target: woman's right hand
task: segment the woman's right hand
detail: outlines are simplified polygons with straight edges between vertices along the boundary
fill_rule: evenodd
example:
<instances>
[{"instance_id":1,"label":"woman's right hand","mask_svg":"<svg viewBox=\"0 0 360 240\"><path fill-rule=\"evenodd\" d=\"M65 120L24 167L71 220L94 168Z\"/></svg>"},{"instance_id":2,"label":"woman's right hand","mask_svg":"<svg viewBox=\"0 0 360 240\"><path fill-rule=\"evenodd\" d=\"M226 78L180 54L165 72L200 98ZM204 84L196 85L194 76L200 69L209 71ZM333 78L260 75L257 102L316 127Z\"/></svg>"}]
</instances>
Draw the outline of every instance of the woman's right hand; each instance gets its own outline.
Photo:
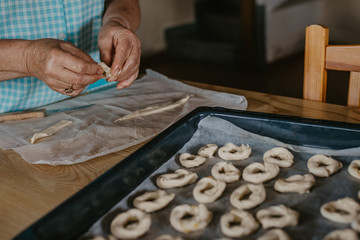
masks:
<instances>
[{"instance_id":1,"label":"woman's right hand","mask_svg":"<svg viewBox=\"0 0 360 240\"><path fill-rule=\"evenodd\" d=\"M89 55L68 42L55 39L40 39L30 41L27 45L24 58L26 71L28 75L36 77L43 81L53 90L68 96L76 96L90 84L95 82L103 77L103 70ZM74 91L65 91L70 88Z\"/></svg>"}]
</instances>

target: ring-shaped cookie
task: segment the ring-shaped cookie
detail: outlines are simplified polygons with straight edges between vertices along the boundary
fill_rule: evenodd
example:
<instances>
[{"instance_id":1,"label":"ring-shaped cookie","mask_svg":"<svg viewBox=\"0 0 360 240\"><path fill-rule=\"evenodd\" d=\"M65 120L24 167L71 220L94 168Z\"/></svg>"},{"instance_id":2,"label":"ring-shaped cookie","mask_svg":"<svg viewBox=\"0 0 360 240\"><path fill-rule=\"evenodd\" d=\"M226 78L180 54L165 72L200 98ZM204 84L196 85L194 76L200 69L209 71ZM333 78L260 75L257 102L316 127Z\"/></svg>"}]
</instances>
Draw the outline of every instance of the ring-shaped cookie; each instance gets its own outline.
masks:
<instances>
[{"instance_id":1,"label":"ring-shaped cookie","mask_svg":"<svg viewBox=\"0 0 360 240\"><path fill-rule=\"evenodd\" d=\"M174 236L167 234L163 234L155 238L155 240L182 240L184 239L178 236Z\"/></svg>"},{"instance_id":2,"label":"ring-shaped cookie","mask_svg":"<svg viewBox=\"0 0 360 240\"><path fill-rule=\"evenodd\" d=\"M188 171L184 169L178 169L173 173L169 173L161 175L157 178L156 182L158 187L160 188L167 189L177 187L182 187L191 183L195 182L198 177L196 173Z\"/></svg>"},{"instance_id":3,"label":"ring-shaped cookie","mask_svg":"<svg viewBox=\"0 0 360 240\"><path fill-rule=\"evenodd\" d=\"M220 148L219 147L218 153L219 157L224 160L243 160L248 159L252 151L249 145L246 145L242 144L241 146L238 146L232 143L227 143L227 144Z\"/></svg>"},{"instance_id":4,"label":"ring-shaped cookie","mask_svg":"<svg viewBox=\"0 0 360 240\"><path fill-rule=\"evenodd\" d=\"M259 210L256 214L256 217L261 224L264 229L275 227L273 228L282 228L288 226L296 226L298 223L299 213L296 211L289 208L282 204L274 206L271 206L267 208Z\"/></svg>"},{"instance_id":5,"label":"ring-shaped cookie","mask_svg":"<svg viewBox=\"0 0 360 240\"><path fill-rule=\"evenodd\" d=\"M334 222L343 223L351 223L356 217L359 214L360 210L360 205L354 199L347 197L334 201L328 202L321 206L320 211L323 217Z\"/></svg>"},{"instance_id":6,"label":"ring-shaped cookie","mask_svg":"<svg viewBox=\"0 0 360 240\"><path fill-rule=\"evenodd\" d=\"M302 194L303 193L307 193L315 183L315 179L313 175L311 174L306 174L302 175L294 175L289 177L285 179L277 179L274 185L274 189L279 192L297 192Z\"/></svg>"},{"instance_id":7,"label":"ring-shaped cookie","mask_svg":"<svg viewBox=\"0 0 360 240\"><path fill-rule=\"evenodd\" d=\"M206 145L200 148L197 153L198 155L203 157L210 158L214 158L214 155L218 148L219 147L215 144L206 144Z\"/></svg>"},{"instance_id":8,"label":"ring-shaped cookie","mask_svg":"<svg viewBox=\"0 0 360 240\"><path fill-rule=\"evenodd\" d=\"M359 239L356 232L354 230L350 229L342 229L338 230L335 230L327 234L323 239L324 240L357 240Z\"/></svg>"},{"instance_id":9,"label":"ring-shaped cookie","mask_svg":"<svg viewBox=\"0 0 360 240\"><path fill-rule=\"evenodd\" d=\"M294 156L293 155L290 151L285 148L281 147L276 147L271 149L266 152L265 153L263 157L264 162L268 162L271 163L276 164L280 167L286 168L291 166L293 163Z\"/></svg>"},{"instance_id":10,"label":"ring-shaped cookie","mask_svg":"<svg viewBox=\"0 0 360 240\"><path fill-rule=\"evenodd\" d=\"M259 226L258 222L255 219L252 215L252 214L246 211L237 209L233 209L229 211L231 212L225 214L221 216L220 222L221 230L224 235L228 237L232 237L236 238L246 236L250 234L256 230Z\"/></svg>"},{"instance_id":11,"label":"ring-shaped cookie","mask_svg":"<svg viewBox=\"0 0 360 240\"><path fill-rule=\"evenodd\" d=\"M147 213L155 212L156 211L161 209L165 207L174 199L175 195L174 193L167 194L164 190L158 190L156 191L147 192L141 195L136 197L133 201L133 205L137 208Z\"/></svg>"},{"instance_id":12,"label":"ring-shaped cookie","mask_svg":"<svg viewBox=\"0 0 360 240\"><path fill-rule=\"evenodd\" d=\"M275 164L265 162L264 164L257 162L256 162L247 166L243 171L243 179L246 181L251 182L257 184L266 182L276 177L278 174L280 170L279 166Z\"/></svg>"},{"instance_id":13,"label":"ring-shaped cookie","mask_svg":"<svg viewBox=\"0 0 360 240\"><path fill-rule=\"evenodd\" d=\"M194 205L190 205L184 204L175 207L171 212L170 217L170 223L173 228L179 232L187 234L196 231L200 230L205 229L208 224L212 218L212 213L208 210L204 204Z\"/></svg>"},{"instance_id":14,"label":"ring-shaped cookie","mask_svg":"<svg viewBox=\"0 0 360 240\"><path fill-rule=\"evenodd\" d=\"M280 229L272 229L268 231L265 234L261 236L256 240L290 240L290 238L289 236L284 230Z\"/></svg>"},{"instance_id":15,"label":"ring-shaped cookie","mask_svg":"<svg viewBox=\"0 0 360 240\"><path fill-rule=\"evenodd\" d=\"M325 156L325 155L318 154L313 156L308 160L307 165L309 172L313 174L318 177L328 177L337 171L342 168L342 163L330 157Z\"/></svg>"},{"instance_id":16,"label":"ring-shaped cookie","mask_svg":"<svg viewBox=\"0 0 360 240\"><path fill-rule=\"evenodd\" d=\"M190 153L183 153L179 156L179 160L182 166L186 168L190 168L197 167L203 164L204 164L207 159L207 158L201 156L189 154Z\"/></svg>"},{"instance_id":17,"label":"ring-shaped cookie","mask_svg":"<svg viewBox=\"0 0 360 240\"><path fill-rule=\"evenodd\" d=\"M149 214L147 214L140 210L134 208L122 213L118 214L112 221L110 226L111 232L116 238L125 239L136 239L141 236L145 234L150 228L151 224L151 218Z\"/></svg>"},{"instance_id":18,"label":"ring-shaped cookie","mask_svg":"<svg viewBox=\"0 0 360 240\"><path fill-rule=\"evenodd\" d=\"M216 179L222 181L226 183L231 183L239 180L241 175L241 173L239 169L235 167L232 163L222 162L218 162L212 167L211 172L212 176Z\"/></svg>"},{"instance_id":19,"label":"ring-shaped cookie","mask_svg":"<svg viewBox=\"0 0 360 240\"><path fill-rule=\"evenodd\" d=\"M211 177L205 177L200 180L196 185L193 190L193 193L194 199L200 203L208 203L213 202L221 196L225 189L226 185L226 183L222 181L217 180Z\"/></svg>"},{"instance_id":20,"label":"ring-shaped cookie","mask_svg":"<svg viewBox=\"0 0 360 240\"><path fill-rule=\"evenodd\" d=\"M349 166L348 169L348 173L355 178L360 179L360 160L353 160Z\"/></svg>"},{"instance_id":21,"label":"ring-shaped cookie","mask_svg":"<svg viewBox=\"0 0 360 240\"><path fill-rule=\"evenodd\" d=\"M233 206L238 209L250 209L260 204L265 201L266 197L266 192L263 184L252 184L248 183L250 184L245 184L239 187L233 191L230 197L230 201L232 205Z\"/></svg>"}]
</instances>

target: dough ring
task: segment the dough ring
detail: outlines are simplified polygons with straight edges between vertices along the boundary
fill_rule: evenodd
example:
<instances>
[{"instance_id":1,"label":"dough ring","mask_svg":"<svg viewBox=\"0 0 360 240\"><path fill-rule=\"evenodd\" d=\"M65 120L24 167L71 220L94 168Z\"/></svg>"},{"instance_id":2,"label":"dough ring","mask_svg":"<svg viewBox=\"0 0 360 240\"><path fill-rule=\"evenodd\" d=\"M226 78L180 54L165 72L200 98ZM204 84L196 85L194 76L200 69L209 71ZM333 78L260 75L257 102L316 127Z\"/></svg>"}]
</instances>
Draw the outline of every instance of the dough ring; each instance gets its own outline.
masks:
<instances>
[{"instance_id":1,"label":"dough ring","mask_svg":"<svg viewBox=\"0 0 360 240\"><path fill-rule=\"evenodd\" d=\"M226 185L226 183L222 181L217 180L211 177L205 177L200 180L196 185L193 190L193 195L196 201L200 203L208 203L213 202L221 196L225 189Z\"/></svg>"},{"instance_id":2,"label":"dough ring","mask_svg":"<svg viewBox=\"0 0 360 240\"><path fill-rule=\"evenodd\" d=\"M112 235L113 235L117 238L124 239L136 239L141 236L145 234L150 228L151 224L151 218L149 214L147 214L140 210L136 209L131 209L127 211L122 213L121 213L115 217L112 221L110 226Z\"/></svg>"},{"instance_id":3,"label":"dough ring","mask_svg":"<svg viewBox=\"0 0 360 240\"><path fill-rule=\"evenodd\" d=\"M174 199L175 195L174 193L168 194L165 191L161 190L156 190L158 191L147 192L142 195L136 197L133 202L133 205L137 208L147 213L155 212L156 211L161 209L165 207Z\"/></svg>"},{"instance_id":4,"label":"dough ring","mask_svg":"<svg viewBox=\"0 0 360 240\"><path fill-rule=\"evenodd\" d=\"M242 210L237 209L233 209L229 211L231 212L225 214L221 216L220 222L221 230L224 235L228 237L232 237L236 238L249 235L250 234L256 230L259 226L258 222L255 219L249 212Z\"/></svg>"},{"instance_id":5,"label":"dough ring","mask_svg":"<svg viewBox=\"0 0 360 240\"><path fill-rule=\"evenodd\" d=\"M307 193L315 183L315 179L313 175L311 174L307 174L303 175L293 175L285 179L277 179L274 185L274 189L279 192L290 192Z\"/></svg>"},{"instance_id":6,"label":"dough ring","mask_svg":"<svg viewBox=\"0 0 360 240\"><path fill-rule=\"evenodd\" d=\"M243 144L240 146L238 146L232 143L227 143L227 144L220 148L219 147L218 153L219 157L223 159L224 160L243 160L247 159L250 155L251 153L251 149L249 145L245 145Z\"/></svg>"},{"instance_id":7,"label":"dough ring","mask_svg":"<svg viewBox=\"0 0 360 240\"><path fill-rule=\"evenodd\" d=\"M182 153L179 158L179 160L182 166L188 168L198 167L199 166L203 164L207 159L207 158L200 156L194 155L187 153Z\"/></svg>"},{"instance_id":8,"label":"dough ring","mask_svg":"<svg viewBox=\"0 0 360 240\"><path fill-rule=\"evenodd\" d=\"M264 162L268 162L271 163L276 164L280 167L286 168L291 166L293 163L293 161L294 157L292 153L285 148L281 147L276 147L271 149L266 152L265 153L263 157Z\"/></svg>"},{"instance_id":9,"label":"dough ring","mask_svg":"<svg viewBox=\"0 0 360 240\"><path fill-rule=\"evenodd\" d=\"M246 184L239 187L233 191L230 197L230 201L232 205L233 206L239 209L250 209L260 204L265 201L266 197L266 192L264 187L263 184ZM249 196L245 199L243 199L247 196Z\"/></svg>"},{"instance_id":10,"label":"dough ring","mask_svg":"<svg viewBox=\"0 0 360 240\"><path fill-rule=\"evenodd\" d=\"M320 155L315 155L310 158L307 163L307 166L309 170L309 172L319 177L328 177L337 171L342 168L342 163L330 157L324 156L326 155L322 155L318 154Z\"/></svg>"},{"instance_id":11,"label":"dough ring","mask_svg":"<svg viewBox=\"0 0 360 240\"><path fill-rule=\"evenodd\" d=\"M288 226L296 226L298 223L299 213L296 211L289 208L282 204L281 205L271 206L267 208L259 210L256 214L256 217L261 224L264 229L275 227L276 228L282 228Z\"/></svg>"},{"instance_id":12,"label":"dough ring","mask_svg":"<svg viewBox=\"0 0 360 240\"><path fill-rule=\"evenodd\" d=\"M211 172L212 176L216 179L227 183L231 183L239 180L241 175L241 173L239 169L235 167L232 163L220 162L218 162L212 167Z\"/></svg>"},{"instance_id":13,"label":"dough ring","mask_svg":"<svg viewBox=\"0 0 360 240\"><path fill-rule=\"evenodd\" d=\"M324 240L357 240L359 239L356 232L351 229L342 229L340 230L336 230L329 233L322 239Z\"/></svg>"},{"instance_id":14,"label":"dough ring","mask_svg":"<svg viewBox=\"0 0 360 240\"><path fill-rule=\"evenodd\" d=\"M348 169L349 174L355 178L360 179L360 160L353 160L349 166Z\"/></svg>"},{"instance_id":15,"label":"dough ring","mask_svg":"<svg viewBox=\"0 0 360 240\"><path fill-rule=\"evenodd\" d=\"M265 234L261 236L256 240L290 240L290 238L289 236L284 230L280 229L272 229L268 231Z\"/></svg>"},{"instance_id":16,"label":"dough ring","mask_svg":"<svg viewBox=\"0 0 360 240\"><path fill-rule=\"evenodd\" d=\"M358 214L355 218L351 224L351 228L358 232L360 232L360 214Z\"/></svg>"},{"instance_id":17,"label":"dough ring","mask_svg":"<svg viewBox=\"0 0 360 240\"><path fill-rule=\"evenodd\" d=\"M266 182L276 177L278 174L280 170L279 166L275 164L265 162L264 164L257 162L256 162L247 166L243 171L243 179L246 181L251 182L257 184Z\"/></svg>"},{"instance_id":18,"label":"dough ring","mask_svg":"<svg viewBox=\"0 0 360 240\"><path fill-rule=\"evenodd\" d=\"M185 205L180 205L176 207L171 211L170 218L170 223L173 228L178 231L187 234L199 230L205 229L208 224L212 218L212 213L208 210L204 204L195 205L191 205L183 204Z\"/></svg>"},{"instance_id":19,"label":"dough ring","mask_svg":"<svg viewBox=\"0 0 360 240\"><path fill-rule=\"evenodd\" d=\"M360 210L360 206L354 199L347 197L334 201L328 202L321 206L320 211L323 217L334 222L343 223L350 223L355 220L356 216L358 215Z\"/></svg>"},{"instance_id":20,"label":"dough ring","mask_svg":"<svg viewBox=\"0 0 360 240\"><path fill-rule=\"evenodd\" d=\"M191 172L184 169L178 169L173 173L169 173L161 175L157 178L156 182L158 187L165 189L177 187L182 187L191 183L195 182L198 177L196 173Z\"/></svg>"},{"instance_id":21,"label":"dough ring","mask_svg":"<svg viewBox=\"0 0 360 240\"><path fill-rule=\"evenodd\" d=\"M206 144L206 145L200 148L197 153L198 155L204 157L209 158L213 158L216 151L217 151L218 147L216 144Z\"/></svg>"},{"instance_id":22,"label":"dough ring","mask_svg":"<svg viewBox=\"0 0 360 240\"><path fill-rule=\"evenodd\" d=\"M162 235L161 235L154 239L157 240L182 240L184 239L178 236L173 236L168 234L164 234Z\"/></svg>"}]
</instances>

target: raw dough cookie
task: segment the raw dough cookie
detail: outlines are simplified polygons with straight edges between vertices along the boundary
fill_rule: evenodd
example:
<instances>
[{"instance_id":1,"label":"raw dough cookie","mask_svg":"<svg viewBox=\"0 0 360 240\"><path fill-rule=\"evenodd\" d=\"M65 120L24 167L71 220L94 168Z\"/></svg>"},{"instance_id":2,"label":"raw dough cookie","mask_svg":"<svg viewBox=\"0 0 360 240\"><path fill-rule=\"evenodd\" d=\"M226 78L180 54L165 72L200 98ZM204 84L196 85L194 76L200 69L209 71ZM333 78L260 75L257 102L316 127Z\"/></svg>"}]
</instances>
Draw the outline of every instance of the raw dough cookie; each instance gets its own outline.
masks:
<instances>
[{"instance_id":1,"label":"raw dough cookie","mask_svg":"<svg viewBox=\"0 0 360 240\"><path fill-rule=\"evenodd\" d=\"M320 213L321 211L322 216L334 222L343 223L351 223L356 217L359 214L360 210L360 206L354 199L347 197L340 199L326 203L320 208Z\"/></svg>"},{"instance_id":2,"label":"raw dough cookie","mask_svg":"<svg viewBox=\"0 0 360 240\"><path fill-rule=\"evenodd\" d=\"M59 131L64 128L72 124L74 122L70 120L61 120L55 124L45 129L40 132L34 134L32 138L30 139L30 143L33 144L39 139L51 136Z\"/></svg>"},{"instance_id":3,"label":"raw dough cookie","mask_svg":"<svg viewBox=\"0 0 360 240\"><path fill-rule=\"evenodd\" d=\"M183 153L179 156L179 160L181 164L183 167L190 168L197 167L203 164L207 159L207 158L200 156L194 155L187 153Z\"/></svg>"},{"instance_id":4,"label":"raw dough cookie","mask_svg":"<svg viewBox=\"0 0 360 240\"><path fill-rule=\"evenodd\" d=\"M305 193L309 192L310 188L315 184L315 179L313 175L311 174L307 174L303 175L294 175L289 177L285 179L277 179L274 185L274 189L279 192L292 192Z\"/></svg>"},{"instance_id":5,"label":"raw dough cookie","mask_svg":"<svg viewBox=\"0 0 360 240\"><path fill-rule=\"evenodd\" d=\"M348 169L349 174L355 178L360 179L360 160L353 160L349 166Z\"/></svg>"},{"instance_id":6,"label":"raw dough cookie","mask_svg":"<svg viewBox=\"0 0 360 240\"><path fill-rule=\"evenodd\" d=\"M161 235L154 239L157 240L182 240L184 239L178 236L173 236L168 234L164 234L162 235Z\"/></svg>"},{"instance_id":7,"label":"raw dough cookie","mask_svg":"<svg viewBox=\"0 0 360 240\"><path fill-rule=\"evenodd\" d=\"M171 211L170 218L170 223L173 228L178 231L187 234L199 230L205 229L208 224L212 218L212 213L208 210L204 204L195 205L191 205L183 204L185 205L180 205L176 207Z\"/></svg>"},{"instance_id":8,"label":"raw dough cookie","mask_svg":"<svg viewBox=\"0 0 360 240\"><path fill-rule=\"evenodd\" d=\"M230 212L225 214L221 216L220 222L221 230L224 235L228 237L235 237L237 238L248 235L255 231L259 226L259 225L253 216L249 212L242 210L236 209L232 209Z\"/></svg>"},{"instance_id":9,"label":"raw dough cookie","mask_svg":"<svg viewBox=\"0 0 360 240\"><path fill-rule=\"evenodd\" d=\"M227 144L220 148L219 147L218 153L219 157L225 160L243 160L247 159L250 155L251 153L251 149L249 145L245 145L243 144L240 146L238 146L232 143L227 143Z\"/></svg>"},{"instance_id":10,"label":"raw dough cookie","mask_svg":"<svg viewBox=\"0 0 360 240\"><path fill-rule=\"evenodd\" d=\"M351 228L356 231L359 232L360 232L360 214L359 212L351 224Z\"/></svg>"},{"instance_id":11,"label":"raw dough cookie","mask_svg":"<svg viewBox=\"0 0 360 240\"><path fill-rule=\"evenodd\" d=\"M111 78L112 74L111 73L111 68L104 63L105 62L99 62L98 64L104 71L103 76L106 80L107 79Z\"/></svg>"},{"instance_id":12,"label":"raw dough cookie","mask_svg":"<svg viewBox=\"0 0 360 240\"><path fill-rule=\"evenodd\" d=\"M216 179L227 183L231 183L239 180L241 175L241 173L239 169L235 167L232 163L220 162L218 162L212 167L211 172L212 176Z\"/></svg>"},{"instance_id":13,"label":"raw dough cookie","mask_svg":"<svg viewBox=\"0 0 360 240\"><path fill-rule=\"evenodd\" d=\"M250 209L260 204L265 201L266 197L266 192L263 184L246 184L239 187L233 191L230 197L230 201L232 205L233 206L239 209ZM246 198L244 197L249 196Z\"/></svg>"},{"instance_id":14,"label":"raw dough cookie","mask_svg":"<svg viewBox=\"0 0 360 240\"><path fill-rule=\"evenodd\" d=\"M182 187L191 183L195 182L198 177L196 173L191 172L184 169L178 169L173 173L169 173L161 175L157 178L156 182L158 187L165 189L177 187Z\"/></svg>"},{"instance_id":15,"label":"raw dough cookie","mask_svg":"<svg viewBox=\"0 0 360 240\"><path fill-rule=\"evenodd\" d=\"M213 158L216 151L217 151L218 147L216 144L206 144L206 145L200 148L197 153L198 155L204 157L209 158Z\"/></svg>"},{"instance_id":16,"label":"raw dough cookie","mask_svg":"<svg viewBox=\"0 0 360 240\"><path fill-rule=\"evenodd\" d=\"M308 160L307 165L309 172L319 177L328 177L337 171L342 168L342 163L330 157L328 157L324 155L319 154L313 156Z\"/></svg>"},{"instance_id":17,"label":"raw dough cookie","mask_svg":"<svg viewBox=\"0 0 360 240\"><path fill-rule=\"evenodd\" d=\"M275 227L276 228L282 228L288 226L296 226L298 223L299 213L296 211L289 208L284 205L280 204L282 205L271 206L267 208L259 210L256 214L256 217L261 224L264 229Z\"/></svg>"},{"instance_id":18,"label":"raw dough cookie","mask_svg":"<svg viewBox=\"0 0 360 240\"><path fill-rule=\"evenodd\" d=\"M275 164L265 162L264 164L257 162L256 162L247 166L243 171L243 179L246 181L251 182L257 184L266 182L276 177L278 174L280 170L279 166Z\"/></svg>"},{"instance_id":19,"label":"raw dough cookie","mask_svg":"<svg viewBox=\"0 0 360 240\"><path fill-rule=\"evenodd\" d=\"M156 190L158 191L147 192L141 195L136 197L133 202L133 204L135 207L148 213L156 211L161 209L165 207L174 199L175 195L174 193L168 194L165 191L161 190Z\"/></svg>"},{"instance_id":20,"label":"raw dough cookie","mask_svg":"<svg viewBox=\"0 0 360 240\"><path fill-rule=\"evenodd\" d=\"M151 223L151 218L149 214L147 214L140 210L136 209L131 209L127 211L122 213L121 213L115 217L112 221L110 226L111 232L116 238L125 239L135 239L143 235L150 229Z\"/></svg>"},{"instance_id":21,"label":"raw dough cookie","mask_svg":"<svg viewBox=\"0 0 360 240\"><path fill-rule=\"evenodd\" d=\"M194 199L200 203L208 203L213 202L221 196L225 189L226 185L226 183L222 181L217 180L211 177L205 177L200 180L196 185L193 190L193 193Z\"/></svg>"},{"instance_id":22,"label":"raw dough cookie","mask_svg":"<svg viewBox=\"0 0 360 240\"><path fill-rule=\"evenodd\" d=\"M356 232L351 229L342 229L340 230L336 230L329 233L325 236L323 240L357 240L359 239Z\"/></svg>"},{"instance_id":23,"label":"raw dough cookie","mask_svg":"<svg viewBox=\"0 0 360 240\"><path fill-rule=\"evenodd\" d=\"M276 164L280 167L286 168L291 166L293 163L294 155L293 157L292 153L285 148L281 147L275 147L266 152L265 153L263 157L264 162L268 162L271 163Z\"/></svg>"},{"instance_id":24,"label":"raw dough cookie","mask_svg":"<svg viewBox=\"0 0 360 240\"><path fill-rule=\"evenodd\" d=\"M272 229L268 231L263 235L256 240L291 240L289 236L284 230L280 229Z\"/></svg>"}]
</instances>

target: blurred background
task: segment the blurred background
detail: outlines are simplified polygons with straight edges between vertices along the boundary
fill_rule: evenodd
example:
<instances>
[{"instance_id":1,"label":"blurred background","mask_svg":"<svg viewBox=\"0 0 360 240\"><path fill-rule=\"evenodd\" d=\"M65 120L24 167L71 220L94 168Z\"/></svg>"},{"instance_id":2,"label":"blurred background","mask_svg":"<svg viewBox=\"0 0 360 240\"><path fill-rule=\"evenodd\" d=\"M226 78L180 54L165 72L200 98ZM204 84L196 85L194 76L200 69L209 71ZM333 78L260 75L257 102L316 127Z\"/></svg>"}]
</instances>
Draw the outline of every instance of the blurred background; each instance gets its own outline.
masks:
<instances>
[{"instance_id":1,"label":"blurred background","mask_svg":"<svg viewBox=\"0 0 360 240\"><path fill-rule=\"evenodd\" d=\"M205 0L140 0L142 15L142 23L137 33L142 43L142 57L140 72L145 74L145 69L150 68L171 78L212 84L292 97L302 98L304 57L305 31L306 26L313 24L323 24L330 28L330 44L360 44L360 16L357 12L360 7L360 0ZM346 105L349 72L328 71L328 102Z\"/></svg>"}]
</instances>

